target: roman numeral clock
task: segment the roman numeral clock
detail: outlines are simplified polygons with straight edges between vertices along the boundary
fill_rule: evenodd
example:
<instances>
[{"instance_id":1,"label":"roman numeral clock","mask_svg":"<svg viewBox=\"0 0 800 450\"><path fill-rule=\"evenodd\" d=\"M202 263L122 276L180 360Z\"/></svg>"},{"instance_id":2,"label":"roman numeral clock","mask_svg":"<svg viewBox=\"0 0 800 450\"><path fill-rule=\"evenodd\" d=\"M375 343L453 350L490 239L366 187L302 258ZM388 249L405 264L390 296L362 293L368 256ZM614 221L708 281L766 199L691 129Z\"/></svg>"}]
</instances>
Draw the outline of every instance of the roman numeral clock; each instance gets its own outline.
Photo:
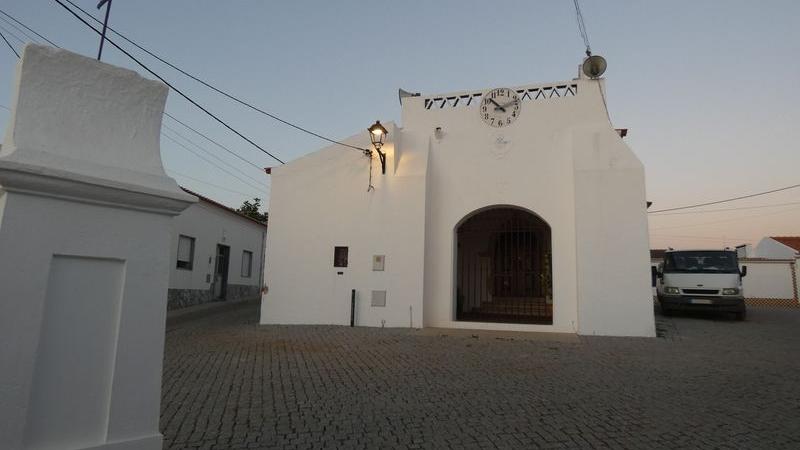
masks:
<instances>
[{"instance_id":1,"label":"roman numeral clock","mask_svg":"<svg viewBox=\"0 0 800 450\"><path fill-rule=\"evenodd\" d=\"M511 125L519 116L520 112L520 101L516 92L507 88L497 88L486 93L483 97L479 110L481 118L486 124L492 127L499 128Z\"/></svg>"}]
</instances>

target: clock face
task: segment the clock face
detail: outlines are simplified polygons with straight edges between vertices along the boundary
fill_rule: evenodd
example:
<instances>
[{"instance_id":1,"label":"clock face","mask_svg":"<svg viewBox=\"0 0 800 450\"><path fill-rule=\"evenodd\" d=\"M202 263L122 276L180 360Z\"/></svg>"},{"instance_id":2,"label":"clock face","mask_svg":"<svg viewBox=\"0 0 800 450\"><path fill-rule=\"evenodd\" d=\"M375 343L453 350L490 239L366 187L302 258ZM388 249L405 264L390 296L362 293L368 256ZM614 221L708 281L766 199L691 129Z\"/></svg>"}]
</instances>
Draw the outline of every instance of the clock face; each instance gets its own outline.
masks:
<instances>
[{"instance_id":1,"label":"clock face","mask_svg":"<svg viewBox=\"0 0 800 450\"><path fill-rule=\"evenodd\" d=\"M509 126L519 117L520 111L520 101L515 91L507 88L498 88L490 91L483 95L479 110L480 116L483 121L490 126L498 128Z\"/></svg>"}]
</instances>

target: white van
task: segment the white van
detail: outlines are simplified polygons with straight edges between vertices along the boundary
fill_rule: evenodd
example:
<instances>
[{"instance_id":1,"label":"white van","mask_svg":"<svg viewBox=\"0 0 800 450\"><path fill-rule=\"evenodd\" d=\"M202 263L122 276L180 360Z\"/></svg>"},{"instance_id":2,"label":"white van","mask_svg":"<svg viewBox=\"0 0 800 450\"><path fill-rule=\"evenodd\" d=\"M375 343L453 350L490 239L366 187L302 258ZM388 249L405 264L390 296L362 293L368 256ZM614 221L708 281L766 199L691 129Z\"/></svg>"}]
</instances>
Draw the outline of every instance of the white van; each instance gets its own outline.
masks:
<instances>
[{"instance_id":1,"label":"white van","mask_svg":"<svg viewBox=\"0 0 800 450\"><path fill-rule=\"evenodd\" d=\"M746 309L742 287L742 277L746 276L747 270L746 265L739 269L738 258L735 250L726 249L724 250L668 250L665 254L663 262L658 265L657 274L657 296L663 315L669 315L676 311L697 310L733 312L738 320L746 320Z\"/></svg>"}]
</instances>

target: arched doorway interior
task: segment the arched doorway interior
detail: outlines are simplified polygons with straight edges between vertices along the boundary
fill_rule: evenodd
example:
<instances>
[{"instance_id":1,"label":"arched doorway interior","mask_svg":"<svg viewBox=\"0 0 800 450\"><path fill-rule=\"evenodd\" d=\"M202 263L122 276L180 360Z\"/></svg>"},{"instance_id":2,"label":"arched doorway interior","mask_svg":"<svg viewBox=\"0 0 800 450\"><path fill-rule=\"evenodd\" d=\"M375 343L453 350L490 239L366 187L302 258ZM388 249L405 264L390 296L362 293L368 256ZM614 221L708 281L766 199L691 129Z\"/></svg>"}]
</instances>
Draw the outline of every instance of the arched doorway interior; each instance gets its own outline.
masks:
<instances>
[{"instance_id":1,"label":"arched doorway interior","mask_svg":"<svg viewBox=\"0 0 800 450\"><path fill-rule=\"evenodd\" d=\"M456 229L457 250L456 261L456 320L463 321L543 324L552 324L553 310L552 294L551 233L549 225L535 214L522 209L504 206L486 209L476 213L464 220Z\"/></svg>"}]
</instances>

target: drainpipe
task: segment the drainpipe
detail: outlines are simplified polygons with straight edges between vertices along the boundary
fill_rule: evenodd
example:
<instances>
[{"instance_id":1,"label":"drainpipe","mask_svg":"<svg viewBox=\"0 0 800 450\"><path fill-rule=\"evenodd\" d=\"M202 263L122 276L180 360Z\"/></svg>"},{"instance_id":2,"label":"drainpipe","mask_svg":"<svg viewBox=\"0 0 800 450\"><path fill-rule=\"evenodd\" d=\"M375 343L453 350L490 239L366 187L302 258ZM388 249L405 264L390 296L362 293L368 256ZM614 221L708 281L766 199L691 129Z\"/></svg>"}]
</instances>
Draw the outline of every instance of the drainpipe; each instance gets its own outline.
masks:
<instances>
[{"instance_id":1,"label":"drainpipe","mask_svg":"<svg viewBox=\"0 0 800 450\"><path fill-rule=\"evenodd\" d=\"M261 253L259 268L259 278L258 289L260 294L262 294L264 286L265 262L265 249L266 231L262 231Z\"/></svg>"}]
</instances>

